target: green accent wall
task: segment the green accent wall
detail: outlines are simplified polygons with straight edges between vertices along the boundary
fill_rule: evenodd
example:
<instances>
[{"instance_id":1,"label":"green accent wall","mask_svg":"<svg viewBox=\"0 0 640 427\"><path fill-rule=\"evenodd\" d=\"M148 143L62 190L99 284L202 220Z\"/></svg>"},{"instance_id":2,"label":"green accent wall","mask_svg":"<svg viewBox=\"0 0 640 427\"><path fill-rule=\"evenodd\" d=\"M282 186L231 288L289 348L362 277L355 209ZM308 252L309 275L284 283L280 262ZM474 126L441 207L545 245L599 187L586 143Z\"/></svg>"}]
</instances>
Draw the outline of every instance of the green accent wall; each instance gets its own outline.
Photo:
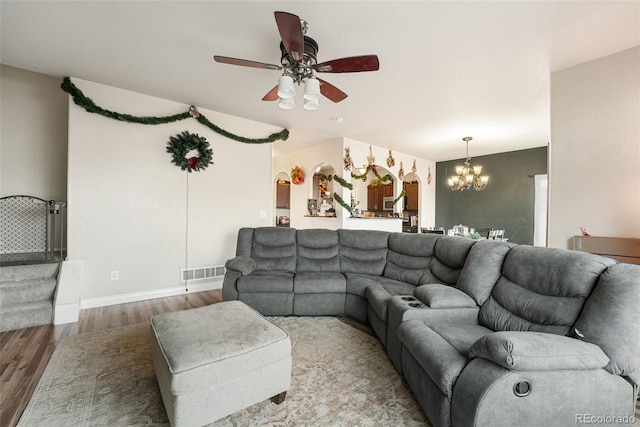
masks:
<instances>
[{"instance_id":1,"label":"green accent wall","mask_svg":"<svg viewBox=\"0 0 640 427\"><path fill-rule=\"evenodd\" d=\"M463 191L451 191L448 185L448 178L455 174L455 165L463 165L464 159L436 163L436 226L442 226L447 230L458 224L476 228L486 228L503 229L510 242L521 244L533 244L534 212L534 175L547 174L547 147L536 148L471 158L471 165L483 165L482 175L489 175L489 181L484 191L467 190Z\"/></svg>"}]
</instances>

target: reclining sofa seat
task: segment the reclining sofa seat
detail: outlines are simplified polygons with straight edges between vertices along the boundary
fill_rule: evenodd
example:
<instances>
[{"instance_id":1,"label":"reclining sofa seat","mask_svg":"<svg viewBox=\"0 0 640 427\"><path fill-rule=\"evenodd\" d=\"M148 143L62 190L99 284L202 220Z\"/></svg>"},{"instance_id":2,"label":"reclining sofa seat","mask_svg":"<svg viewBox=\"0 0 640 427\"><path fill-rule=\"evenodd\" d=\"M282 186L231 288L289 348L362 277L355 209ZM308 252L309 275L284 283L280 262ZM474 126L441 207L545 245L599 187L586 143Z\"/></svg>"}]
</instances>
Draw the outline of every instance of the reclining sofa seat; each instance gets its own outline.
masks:
<instances>
[{"instance_id":1,"label":"reclining sofa seat","mask_svg":"<svg viewBox=\"0 0 640 427\"><path fill-rule=\"evenodd\" d=\"M264 315L293 315L294 285L294 277L297 261L296 230L291 228L261 227L259 228L241 228L238 233L236 257L227 262L223 286L223 300L241 300Z\"/></svg>"},{"instance_id":2,"label":"reclining sofa seat","mask_svg":"<svg viewBox=\"0 0 640 427\"><path fill-rule=\"evenodd\" d=\"M472 323L476 321L480 307L489 297L494 286L500 277L504 258L514 244L492 240L474 242L458 238L446 237L437 241L435 254L430 267L436 279L421 280L429 283L420 285L414 289L413 296L416 301L417 308L412 309L405 297L392 296L388 305L387 332L387 353L397 371L402 375L402 344L398 336L398 329L405 320L421 320L427 322L450 323ZM439 259L448 260L450 267L445 267ZM462 266L459 271L451 267ZM447 279L452 282L447 284Z\"/></svg>"},{"instance_id":3,"label":"reclining sofa seat","mask_svg":"<svg viewBox=\"0 0 640 427\"><path fill-rule=\"evenodd\" d=\"M622 375L637 376L640 345L637 334L640 317L632 304L640 304L640 277L619 270L635 266L619 266L612 260L584 253L522 245L514 247L506 254L499 279L482 305L475 322L453 323L424 320L408 320L399 325L398 334L403 345L402 364L406 380L434 427L489 425L493 426L532 425L574 425L578 414L632 415L637 391ZM585 336L581 339L574 338L576 328ZM627 306L625 310L618 310L617 303ZM637 335L630 340L629 333Z\"/></svg>"},{"instance_id":4,"label":"reclining sofa seat","mask_svg":"<svg viewBox=\"0 0 640 427\"><path fill-rule=\"evenodd\" d=\"M326 315L340 316L345 314L346 280L344 275L340 272L339 239L338 232L334 230L314 229L297 230L296 234L297 244L297 265L293 283L294 297L293 314L297 316L309 315L313 316Z\"/></svg>"},{"instance_id":5,"label":"reclining sofa seat","mask_svg":"<svg viewBox=\"0 0 640 427\"><path fill-rule=\"evenodd\" d=\"M346 290L345 311L346 315L367 324L367 308L366 289L370 286L377 284L377 278L383 274L386 263L388 248L388 240L391 233L383 231L371 231L338 229L340 249L340 269L346 279Z\"/></svg>"},{"instance_id":6,"label":"reclining sofa seat","mask_svg":"<svg viewBox=\"0 0 640 427\"><path fill-rule=\"evenodd\" d=\"M387 258L383 275L376 279L377 284L370 286L366 289L366 298L369 304L367 314L368 321L385 347L388 347L387 340L395 340L387 333L388 323L388 308L391 297L397 295L413 295L416 287L426 284L455 285L466 258L475 241L433 234L411 234L393 233L389 237Z\"/></svg>"}]
</instances>

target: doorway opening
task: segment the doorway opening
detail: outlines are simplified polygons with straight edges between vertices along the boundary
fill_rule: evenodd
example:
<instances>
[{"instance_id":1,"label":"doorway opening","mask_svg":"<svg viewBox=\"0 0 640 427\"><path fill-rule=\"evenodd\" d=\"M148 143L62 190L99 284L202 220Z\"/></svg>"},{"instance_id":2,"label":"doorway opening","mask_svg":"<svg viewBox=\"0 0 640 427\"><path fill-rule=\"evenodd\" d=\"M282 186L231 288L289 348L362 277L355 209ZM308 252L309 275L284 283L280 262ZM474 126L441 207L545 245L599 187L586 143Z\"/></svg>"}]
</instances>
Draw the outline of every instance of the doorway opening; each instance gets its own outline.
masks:
<instances>
[{"instance_id":1,"label":"doorway opening","mask_svg":"<svg viewBox=\"0 0 640 427\"><path fill-rule=\"evenodd\" d=\"M290 179L288 174L284 172L280 172L276 177L275 184L275 225L278 227L289 227L290 221L290 210L291 208L290 203L291 199L290 190Z\"/></svg>"}]
</instances>

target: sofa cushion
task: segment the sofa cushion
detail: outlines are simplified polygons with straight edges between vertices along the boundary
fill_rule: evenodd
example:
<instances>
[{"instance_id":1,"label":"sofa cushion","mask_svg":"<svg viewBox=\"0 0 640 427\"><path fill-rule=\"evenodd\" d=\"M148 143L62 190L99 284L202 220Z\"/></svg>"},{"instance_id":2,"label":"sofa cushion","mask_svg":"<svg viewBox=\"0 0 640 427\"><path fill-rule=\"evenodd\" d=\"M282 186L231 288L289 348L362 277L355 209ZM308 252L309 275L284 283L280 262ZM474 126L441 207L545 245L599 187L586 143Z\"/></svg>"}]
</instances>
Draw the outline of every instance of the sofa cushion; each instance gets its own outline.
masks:
<instances>
[{"instance_id":1,"label":"sofa cushion","mask_svg":"<svg viewBox=\"0 0 640 427\"><path fill-rule=\"evenodd\" d=\"M434 256L430 263L428 268L420 279L419 284L442 283L452 285L456 284L467 257L472 247L476 243L474 240L458 237L442 236L437 241L435 245Z\"/></svg>"},{"instance_id":2,"label":"sofa cushion","mask_svg":"<svg viewBox=\"0 0 640 427\"><path fill-rule=\"evenodd\" d=\"M457 288L474 298L478 305L482 305L489 297L496 283L501 276L502 268L506 255L515 244L492 240L486 240L475 243L470 251L456 284Z\"/></svg>"},{"instance_id":3,"label":"sofa cushion","mask_svg":"<svg viewBox=\"0 0 640 427\"><path fill-rule=\"evenodd\" d=\"M253 236L254 228L244 227L239 230L237 240L236 252L236 256L244 255L250 257L252 253L253 240Z\"/></svg>"},{"instance_id":4,"label":"sofa cushion","mask_svg":"<svg viewBox=\"0 0 640 427\"><path fill-rule=\"evenodd\" d=\"M339 241L337 230L311 229L304 230L297 230L296 236L297 246L297 263L296 272L315 271L327 271L340 272Z\"/></svg>"},{"instance_id":5,"label":"sofa cushion","mask_svg":"<svg viewBox=\"0 0 640 427\"><path fill-rule=\"evenodd\" d=\"M420 279L429 265L434 254L435 246L436 241L442 237L442 235L428 234L418 234L392 233L389 237L387 259L384 272L385 277L412 284L415 286L419 284Z\"/></svg>"},{"instance_id":6,"label":"sofa cushion","mask_svg":"<svg viewBox=\"0 0 640 427\"><path fill-rule=\"evenodd\" d=\"M267 271L257 270L249 275L239 277L236 286L239 293L289 293L293 292L293 281L294 273L283 271Z\"/></svg>"},{"instance_id":7,"label":"sofa cushion","mask_svg":"<svg viewBox=\"0 0 640 427\"><path fill-rule=\"evenodd\" d=\"M521 245L513 248L507 253L503 264L502 275L494 287L491 296L481 308L479 316L480 323L495 331L514 330L547 332L565 335L576 321L582 309L585 299L589 296L602 273L610 265L616 264L613 260L581 252Z\"/></svg>"},{"instance_id":8,"label":"sofa cushion","mask_svg":"<svg viewBox=\"0 0 640 427\"><path fill-rule=\"evenodd\" d=\"M254 228L251 256L256 262L256 270L280 270L293 272L296 268L296 230L291 228L273 227Z\"/></svg>"},{"instance_id":9,"label":"sofa cushion","mask_svg":"<svg viewBox=\"0 0 640 427\"><path fill-rule=\"evenodd\" d=\"M346 280L346 288L347 294L358 295L356 296L365 297L366 289L370 286L378 284L378 280L379 276L375 276L367 274L349 273L344 273Z\"/></svg>"},{"instance_id":10,"label":"sofa cushion","mask_svg":"<svg viewBox=\"0 0 640 427\"><path fill-rule=\"evenodd\" d=\"M601 276L598 284L586 302L582 313L575 326L584 336L584 340L600 346L611 360L606 368L611 374L632 376L640 379L640 337L638 333L640 322L640 266L628 264L620 264L609 267Z\"/></svg>"},{"instance_id":11,"label":"sofa cushion","mask_svg":"<svg viewBox=\"0 0 640 427\"><path fill-rule=\"evenodd\" d=\"M340 245L340 271L344 273L360 273L381 276L383 273L386 261L389 232L364 230L351 230L339 229L338 233Z\"/></svg>"},{"instance_id":12,"label":"sofa cushion","mask_svg":"<svg viewBox=\"0 0 640 427\"><path fill-rule=\"evenodd\" d=\"M427 306L433 308L462 308L466 307L473 308L477 307L475 300L465 293L451 286L442 284L425 284L415 288L413 295Z\"/></svg>"},{"instance_id":13,"label":"sofa cushion","mask_svg":"<svg viewBox=\"0 0 640 427\"><path fill-rule=\"evenodd\" d=\"M297 272L294 277L294 291L297 294L322 293L346 293L346 278L342 273L336 272L327 272L315 271L313 272Z\"/></svg>"},{"instance_id":14,"label":"sofa cushion","mask_svg":"<svg viewBox=\"0 0 640 427\"><path fill-rule=\"evenodd\" d=\"M610 360L598 346L572 338L548 333L503 331L485 335L472 345L468 357L480 357L490 360L507 369L521 372L528 371L575 370L596 369L603 368Z\"/></svg>"}]
</instances>

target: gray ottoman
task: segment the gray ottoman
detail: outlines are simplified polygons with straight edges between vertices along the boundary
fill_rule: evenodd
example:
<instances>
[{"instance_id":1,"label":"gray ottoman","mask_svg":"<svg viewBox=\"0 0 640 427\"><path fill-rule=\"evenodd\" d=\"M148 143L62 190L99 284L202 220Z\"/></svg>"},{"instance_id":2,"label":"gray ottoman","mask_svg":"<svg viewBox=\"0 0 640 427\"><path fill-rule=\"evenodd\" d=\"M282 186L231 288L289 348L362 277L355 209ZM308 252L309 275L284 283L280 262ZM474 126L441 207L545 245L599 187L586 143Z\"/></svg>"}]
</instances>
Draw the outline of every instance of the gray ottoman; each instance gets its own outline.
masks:
<instances>
[{"instance_id":1,"label":"gray ottoman","mask_svg":"<svg viewBox=\"0 0 640 427\"><path fill-rule=\"evenodd\" d=\"M151 335L153 350L153 361L164 404L172 426L199 426L207 424L271 397L277 403L282 403L291 381L291 342L286 332L240 301L228 301L204 307L154 316L151 320Z\"/></svg>"}]
</instances>

